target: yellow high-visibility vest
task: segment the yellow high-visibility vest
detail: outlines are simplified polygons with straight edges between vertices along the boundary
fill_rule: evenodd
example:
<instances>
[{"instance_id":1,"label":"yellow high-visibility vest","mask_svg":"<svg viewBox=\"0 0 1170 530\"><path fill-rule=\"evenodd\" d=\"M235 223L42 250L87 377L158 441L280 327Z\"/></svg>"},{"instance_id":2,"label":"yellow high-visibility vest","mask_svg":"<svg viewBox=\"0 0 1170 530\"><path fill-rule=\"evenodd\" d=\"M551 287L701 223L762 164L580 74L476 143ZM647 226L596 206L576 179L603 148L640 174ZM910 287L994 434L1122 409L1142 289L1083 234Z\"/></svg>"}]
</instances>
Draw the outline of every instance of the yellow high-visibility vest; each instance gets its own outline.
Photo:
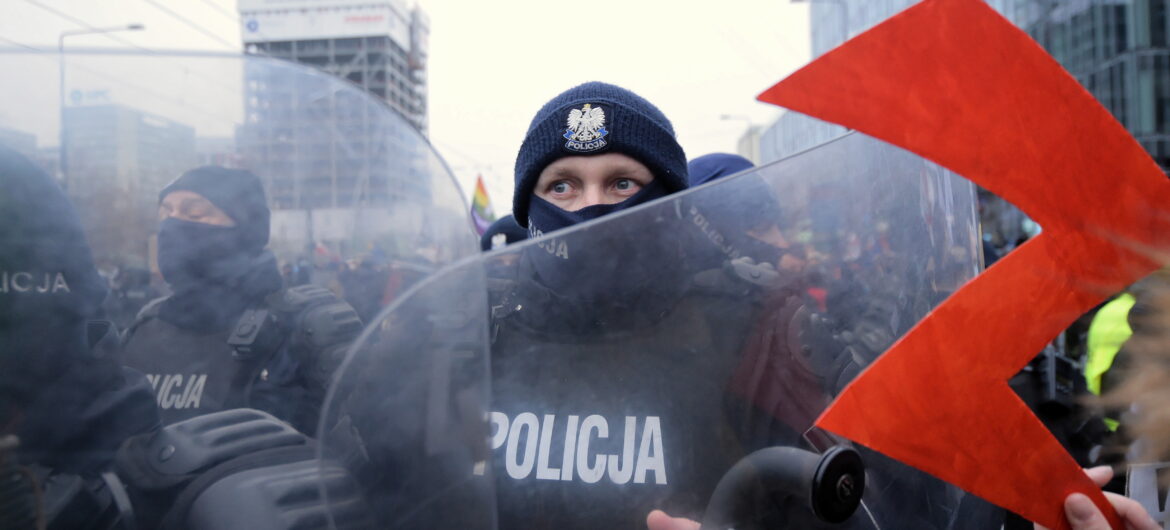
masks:
<instances>
[{"instance_id":1,"label":"yellow high-visibility vest","mask_svg":"<svg viewBox=\"0 0 1170 530\"><path fill-rule=\"evenodd\" d=\"M1134 295L1124 293L1102 307L1094 317L1089 327L1087 341L1087 358L1084 371L1089 390L1095 394L1100 395L1103 375L1110 369L1118 352L1131 335L1132 331L1127 320L1128 314L1135 303Z\"/></svg>"}]
</instances>

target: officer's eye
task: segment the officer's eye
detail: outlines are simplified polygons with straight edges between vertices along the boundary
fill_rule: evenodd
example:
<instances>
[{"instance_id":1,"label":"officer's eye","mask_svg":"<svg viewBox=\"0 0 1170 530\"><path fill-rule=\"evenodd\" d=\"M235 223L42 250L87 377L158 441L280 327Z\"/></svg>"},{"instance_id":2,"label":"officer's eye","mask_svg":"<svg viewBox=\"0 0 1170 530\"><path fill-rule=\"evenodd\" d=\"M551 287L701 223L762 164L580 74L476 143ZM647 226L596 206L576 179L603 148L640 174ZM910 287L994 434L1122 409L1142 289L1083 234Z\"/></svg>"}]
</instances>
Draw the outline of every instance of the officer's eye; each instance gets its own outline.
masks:
<instances>
[{"instance_id":1,"label":"officer's eye","mask_svg":"<svg viewBox=\"0 0 1170 530\"><path fill-rule=\"evenodd\" d=\"M209 202L205 200L198 200L196 201L191 201L183 205L184 206L183 211L186 216L193 219L201 219L213 216L216 208Z\"/></svg>"},{"instance_id":2,"label":"officer's eye","mask_svg":"<svg viewBox=\"0 0 1170 530\"><path fill-rule=\"evenodd\" d=\"M637 189L639 185L637 182L631 179L618 179L614 185L616 190L621 191L631 191Z\"/></svg>"},{"instance_id":3,"label":"officer's eye","mask_svg":"<svg viewBox=\"0 0 1170 530\"><path fill-rule=\"evenodd\" d=\"M558 182L554 183L549 188L551 192L559 194L567 193L571 190L571 186L567 182L563 181Z\"/></svg>"}]
</instances>

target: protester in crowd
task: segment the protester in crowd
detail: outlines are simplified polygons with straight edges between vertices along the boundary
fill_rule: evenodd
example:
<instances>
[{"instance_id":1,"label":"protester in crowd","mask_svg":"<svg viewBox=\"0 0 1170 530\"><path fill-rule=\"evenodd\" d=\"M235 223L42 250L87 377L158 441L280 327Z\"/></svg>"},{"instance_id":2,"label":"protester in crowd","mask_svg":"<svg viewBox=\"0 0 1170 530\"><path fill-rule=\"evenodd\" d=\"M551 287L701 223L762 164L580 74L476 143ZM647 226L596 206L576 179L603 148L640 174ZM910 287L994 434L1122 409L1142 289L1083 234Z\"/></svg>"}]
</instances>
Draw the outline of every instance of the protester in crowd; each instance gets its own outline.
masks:
<instances>
[{"instance_id":1,"label":"protester in crowd","mask_svg":"<svg viewBox=\"0 0 1170 530\"><path fill-rule=\"evenodd\" d=\"M1107 374L1106 382L1112 382L1113 389L1107 389L1102 397L1105 404L1128 412L1120 418L1132 438L1141 441L1131 456L1142 461L1157 462L1170 461L1170 361L1170 296L1170 269L1165 268L1138 282L1131 290L1133 300L1126 323L1132 334L1119 349Z\"/></svg>"},{"instance_id":2,"label":"protester in crowd","mask_svg":"<svg viewBox=\"0 0 1170 530\"><path fill-rule=\"evenodd\" d=\"M1064 511L1072 530L1112 530L1103 513L1086 495L1075 493L1067 497L1064 504ZM1121 519L1126 530L1161 530L1162 528L1138 502L1115 493L1105 492L1106 498ZM1113 470L1106 466L1090 468L1086 472L1096 485L1103 486L1113 478ZM1046 530L1042 526L1036 525L1036 530Z\"/></svg>"},{"instance_id":3,"label":"protester in crowd","mask_svg":"<svg viewBox=\"0 0 1170 530\"><path fill-rule=\"evenodd\" d=\"M381 301L390 276L382 261L371 255L366 255L351 266L347 265L341 272L338 278L344 292L344 298L355 310L363 322L372 322L374 318L382 308Z\"/></svg>"}]
</instances>

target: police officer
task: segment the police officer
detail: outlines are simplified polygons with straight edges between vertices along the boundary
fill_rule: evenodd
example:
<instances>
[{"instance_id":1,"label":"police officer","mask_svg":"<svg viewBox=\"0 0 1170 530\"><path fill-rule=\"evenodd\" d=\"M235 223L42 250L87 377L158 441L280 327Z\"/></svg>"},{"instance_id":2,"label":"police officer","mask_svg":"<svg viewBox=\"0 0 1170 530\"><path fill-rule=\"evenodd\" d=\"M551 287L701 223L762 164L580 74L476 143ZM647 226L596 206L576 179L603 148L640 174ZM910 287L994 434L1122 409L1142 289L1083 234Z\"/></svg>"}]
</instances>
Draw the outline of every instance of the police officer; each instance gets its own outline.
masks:
<instances>
[{"instance_id":1,"label":"police officer","mask_svg":"<svg viewBox=\"0 0 1170 530\"><path fill-rule=\"evenodd\" d=\"M0 241L0 528L32 528L37 521L50 528L117 526L126 507L118 505L118 482L107 475L118 447L131 435L152 430L159 422L150 389L143 375L121 368L115 360L116 333L102 320L101 304L106 294L105 282L95 268L79 220L60 189L45 173L14 151L0 145Z\"/></svg>"},{"instance_id":2,"label":"police officer","mask_svg":"<svg viewBox=\"0 0 1170 530\"><path fill-rule=\"evenodd\" d=\"M516 159L513 215L537 240L515 250L520 256L508 282L498 283L492 294L492 448L501 527L641 527L652 508L699 520L718 479L754 445L778 441L776 431L795 439L795 433L777 421L766 419L747 400L727 393L757 306L744 300L760 297L760 286L719 269L711 279L695 271L683 252L690 239L681 233L687 212L665 207L630 210L687 188L686 157L666 116L649 101L619 86L593 82L574 87L551 99L534 117ZM625 217L598 230L575 229L581 223L620 213Z\"/></svg>"},{"instance_id":3,"label":"police officer","mask_svg":"<svg viewBox=\"0 0 1170 530\"><path fill-rule=\"evenodd\" d=\"M728 176L749 170L754 167L753 163L746 158L735 154L715 152L697 157L688 163L689 186L694 187Z\"/></svg>"},{"instance_id":4,"label":"police officer","mask_svg":"<svg viewBox=\"0 0 1170 530\"><path fill-rule=\"evenodd\" d=\"M317 413L333 366L362 327L353 309L328 291L309 285L282 289L282 279L273 254L265 249L269 238L270 214L260 179L250 171L207 166L186 171L159 193L158 266L172 293L147 305L123 336L125 363L146 373L153 387L166 424L209 412L244 406L267 410L305 432L314 433Z\"/></svg>"}]
</instances>

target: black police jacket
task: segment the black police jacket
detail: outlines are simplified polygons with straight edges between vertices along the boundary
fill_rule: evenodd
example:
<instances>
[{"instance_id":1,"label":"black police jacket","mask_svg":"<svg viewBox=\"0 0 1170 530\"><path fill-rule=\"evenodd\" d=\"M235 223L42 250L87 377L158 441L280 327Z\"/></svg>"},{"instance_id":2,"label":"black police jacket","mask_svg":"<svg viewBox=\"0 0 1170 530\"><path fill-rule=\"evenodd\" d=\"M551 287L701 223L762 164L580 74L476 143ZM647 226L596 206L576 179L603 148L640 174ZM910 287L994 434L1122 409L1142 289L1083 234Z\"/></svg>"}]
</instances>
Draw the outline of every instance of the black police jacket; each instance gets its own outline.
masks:
<instances>
[{"instance_id":1,"label":"black police jacket","mask_svg":"<svg viewBox=\"0 0 1170 530\"><path fill-rule=\"evenodd\" d=\"M650 510L661 509L672 515L700 520L713 490L725 472L751 451L771 444L802 445L798 434L768 410L760 409L751 392L744 392L745 348L761 316L765 292L717 269L694 281L681 281L676 296L665 301L627 297L621 308L574 307L534 281L515 281L497 301L493 319L491 443L500 528L641 528Z\"/></svg>"},{"instance_id":2,"label":"black police jacket","mask_svg":"<svg viewBox=\"0 0 1170 530\"><path fill-rule=\"evenodd\" d=\"M248 357L242 357L228 341L250 325L243 314L234 327L205 332L179 327L157 316L161 298L145 307L132 327L126 330L123 340L123 358L126 365L145 373L154 390L164 425L230 408L251 407L266 411L307 433L315 433L318 415L332 372L341 361L346 348L361 331L362 325L353 308L325 289L310 284L281 290L268 296L254 313L265 316L259 334L273 336Z\"/></svg>"}]
</instances>

